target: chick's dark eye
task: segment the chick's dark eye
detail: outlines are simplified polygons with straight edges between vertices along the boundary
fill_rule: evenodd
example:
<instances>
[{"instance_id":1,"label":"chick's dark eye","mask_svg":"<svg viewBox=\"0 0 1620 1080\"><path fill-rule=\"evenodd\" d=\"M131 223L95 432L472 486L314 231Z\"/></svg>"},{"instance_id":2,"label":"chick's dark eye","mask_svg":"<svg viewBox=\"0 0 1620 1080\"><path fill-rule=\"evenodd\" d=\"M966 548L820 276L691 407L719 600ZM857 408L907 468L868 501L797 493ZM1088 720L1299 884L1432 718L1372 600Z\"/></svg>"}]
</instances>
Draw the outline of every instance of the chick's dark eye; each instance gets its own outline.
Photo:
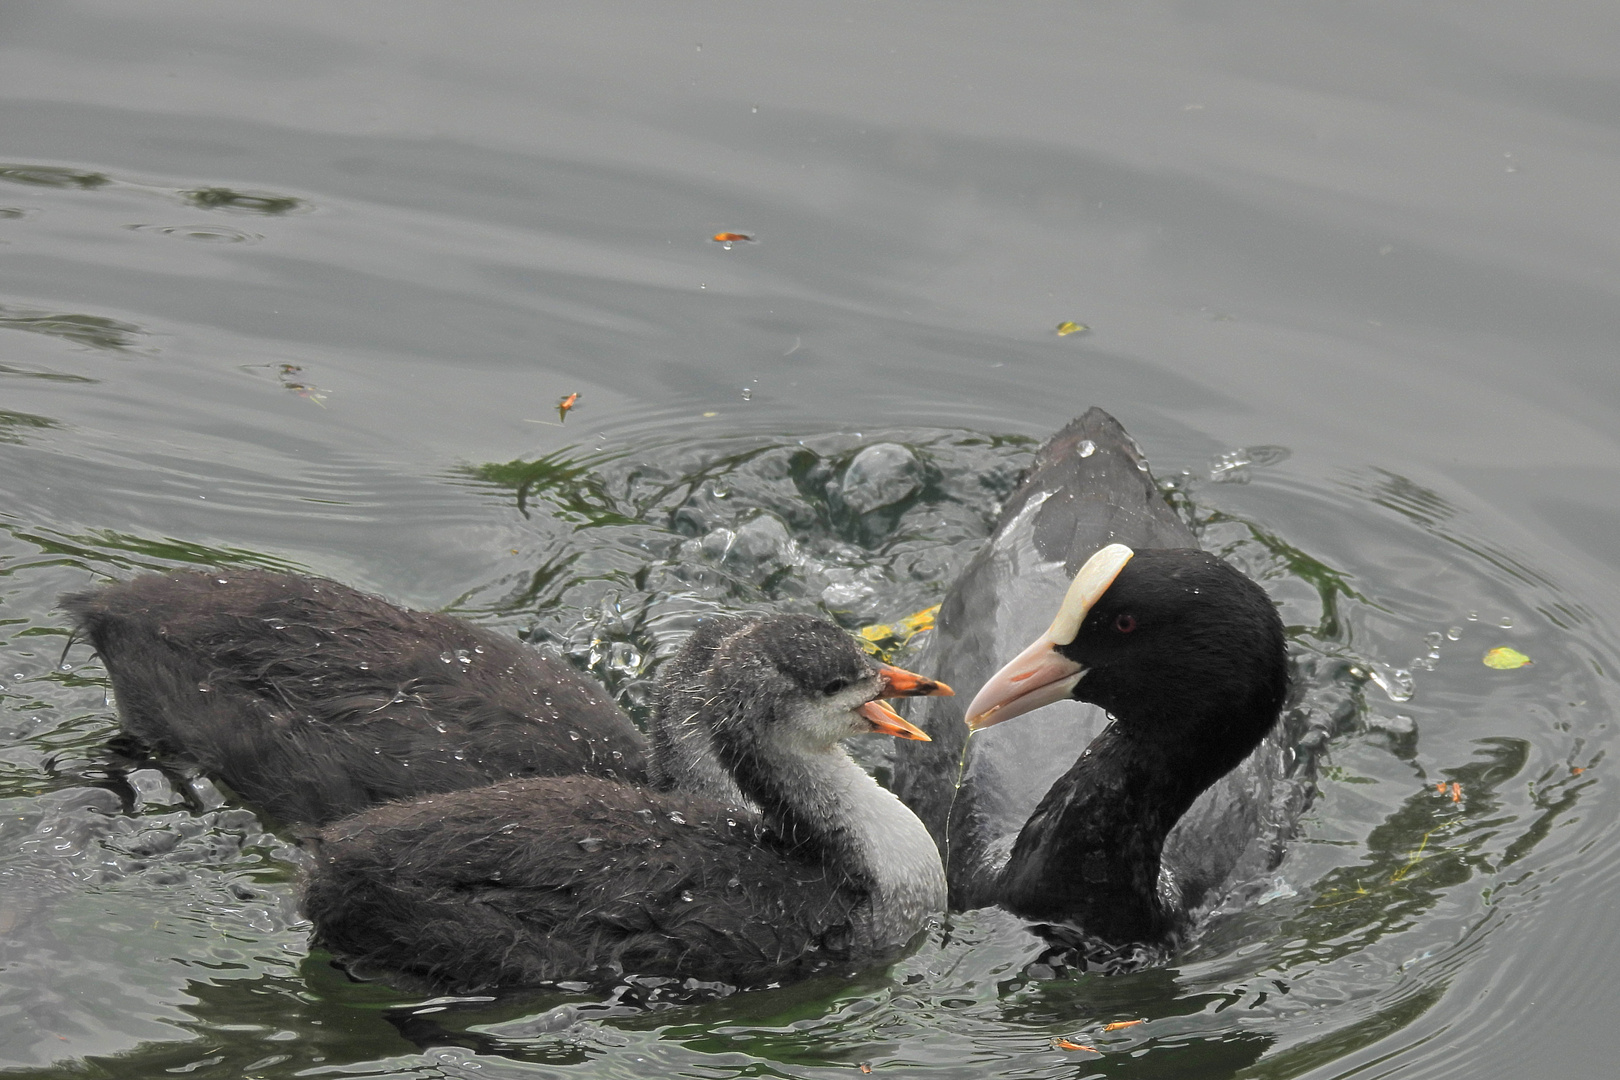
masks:
<instances>
[{"instance_id":1,"label":"chick's dark eye","mask_svg":"<svg viewBox=\"0 0 1620 1080\"><path fill-rule=\"evenodd\" d=\"M833 695L847 688L851 685L851 680L840 678L828 682L822 689L822 693L827 696Z\"/></svg>"},{"instance_id":2,"label":"chick's dark eye","mask_svg":"<svg viewBox=\"0 0 1620 1080\"><path fill-rule=\"evenodd\" d=\"M1121 613L1114 619L1114 626L1117 631L1121 633L1126 634L1133 632L1137 626L1136 618L1129 614Z\"/></svg>"}]
</instances>

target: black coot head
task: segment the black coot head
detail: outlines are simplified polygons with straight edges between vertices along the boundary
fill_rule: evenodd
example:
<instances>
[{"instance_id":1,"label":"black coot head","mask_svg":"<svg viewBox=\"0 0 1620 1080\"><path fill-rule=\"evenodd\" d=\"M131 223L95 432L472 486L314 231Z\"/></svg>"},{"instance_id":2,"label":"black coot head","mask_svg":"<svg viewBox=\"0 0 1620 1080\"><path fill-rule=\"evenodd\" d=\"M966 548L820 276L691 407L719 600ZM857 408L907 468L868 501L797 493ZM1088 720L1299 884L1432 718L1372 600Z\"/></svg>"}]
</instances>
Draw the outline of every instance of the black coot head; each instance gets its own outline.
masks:
<instances>
[{"instance_id":1,"label":"black coot head","mask_svg":"<svg viewBox=\"0 0 1620 1080\"><path fill-rule=\"evenodd\" d=\"M1280 617L1266 593L1238 570L1200 549L1133 550L1112 544L1095 554L1080 570L1050 629L991 678L968 707L969 727L983 728L1067 697L1092 702L1107 710L1126 732L1193 747L1190 737L1242 740L1254 735L1237 727L1268 729L1281 707L1287 684L1286 647Z\"/></svg>"},{"instance_id":2,"label":"black coot head","mask_svg":"<svg viewBox=\"0 0 1620 1080\"><path fill-rule=\"evenodd\" d=\"M1072 696L1101 706L1128 729L1174 736L1214 712L1257 709L1275 716L1286 689L1286 649L1281 619L1265 591L1235 568L1212 555L1197 549L1137 551L1085 614L1072 641L1056 646L1056 651L1085 670Z\"/></svg>"}]
</instances>

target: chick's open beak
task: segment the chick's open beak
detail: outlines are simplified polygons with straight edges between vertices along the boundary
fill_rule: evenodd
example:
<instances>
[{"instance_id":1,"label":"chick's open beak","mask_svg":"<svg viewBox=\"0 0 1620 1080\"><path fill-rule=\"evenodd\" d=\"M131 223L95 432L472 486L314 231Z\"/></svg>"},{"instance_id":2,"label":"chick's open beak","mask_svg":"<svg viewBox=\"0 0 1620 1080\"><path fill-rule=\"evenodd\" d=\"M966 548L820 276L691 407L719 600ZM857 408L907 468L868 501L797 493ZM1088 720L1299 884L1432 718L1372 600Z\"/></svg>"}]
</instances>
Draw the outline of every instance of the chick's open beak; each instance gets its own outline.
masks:
<instances>
[{"instance_id":1,"label":"chick's open beak","mask_svg":"<svg viewBox=\"0 0 1620 1080\"><path fill-rule=\"evenodd\" d=\"M880 663L876 665L881 685L879 696L884 698L919 696L954 696L954 690L944 683L891 665Z\"/></svg>"},{"instance_id":2,"label":"chick's open beak","mask_svg":"<svg viewBox=\"0 0 1620 1080\"><path fill-rule=\"evenodd\" d=\"M872 731L901 738L923 741L931 741L930 737L921 730L908 722L880 700L874 700L859 707L856 711L867 721Z\"/></svg>"}]
</instances>

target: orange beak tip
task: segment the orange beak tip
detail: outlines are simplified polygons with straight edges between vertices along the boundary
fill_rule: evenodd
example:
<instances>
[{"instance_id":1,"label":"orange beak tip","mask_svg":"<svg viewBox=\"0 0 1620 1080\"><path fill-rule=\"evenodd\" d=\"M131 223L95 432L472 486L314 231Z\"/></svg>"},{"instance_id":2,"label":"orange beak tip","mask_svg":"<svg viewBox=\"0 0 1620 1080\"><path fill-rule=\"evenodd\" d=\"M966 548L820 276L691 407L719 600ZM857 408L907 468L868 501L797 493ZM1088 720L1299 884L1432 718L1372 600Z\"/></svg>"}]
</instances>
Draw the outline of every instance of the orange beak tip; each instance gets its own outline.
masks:
<instances>
[{"instance_id":1,"label":"orange beak tip","mask_svg":"<svg viewBox=\"0 0 1620 1080\"><path fill-rule=\"evenodd\" d=\"M880 700L873 700L861 706L856 710L868 724L871 731L895 737L927 742L932 740L927 734L901 717Z\"/></svg>"},{"instance_id":2,"label":"orange beak tip","mask_svg":"<svg viewBox=\"0 0 1620 1080\"><path fill-rule=\"evenodd\" d=\"M882 686L881 697L938 696L954 696L954 691L944 683L926 677L888 664L879 664L878 670Z\"/></svg>"}]
</instances>

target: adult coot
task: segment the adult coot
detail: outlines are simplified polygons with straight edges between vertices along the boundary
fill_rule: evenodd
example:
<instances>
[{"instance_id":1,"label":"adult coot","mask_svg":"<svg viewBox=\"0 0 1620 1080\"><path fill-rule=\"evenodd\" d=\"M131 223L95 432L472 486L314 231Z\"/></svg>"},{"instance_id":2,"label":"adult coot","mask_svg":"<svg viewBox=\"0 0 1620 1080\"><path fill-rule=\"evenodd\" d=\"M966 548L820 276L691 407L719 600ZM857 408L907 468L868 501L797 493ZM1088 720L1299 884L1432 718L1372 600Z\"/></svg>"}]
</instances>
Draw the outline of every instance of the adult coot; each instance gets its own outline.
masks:
<instances>
[{"instance_id":1,"label":"adult coot","mask_svg":"<svg viewBox=\"0 0 1620 1080\"><path fill-rule=\"evenodd\" d=\"M809 616L778 616L757 620L727 620L691 641L670 666L702 701L696 725L711 740L715 759L757 811L705 797L585 776L510 782L377 807L323 830L303 903L320 941L359 973L383 971L458 992L632 973L695 977L747 986L884 961L896 955L945 903L945 882L937 850L922 822L847 757L837 740L862 731L926 738L877 700L891 681L841 630ZM665 694L663 708L688 698Z\"/></svg>"},{"instance_id":2,"label":"adult coot","mask_svg":"<svg viewBox=\"0 0 1620 1080\"><path fill-rule=\"evenodd\" d=\"M953 908L1000 904L1031 918L1076 924L1087 936L1113 943L1160 940L1236 868L1271 858L1261 827L1283 766L1276 739L1252 755L1277 720L1287 686L1287 660L1281 622L1263 590L1227 564L1197 549L1196 539L1160 495L1137 446L1110 415L1094 407L1043 446L1028 477L1007 501L991 538L949 590L921 665L957 685L977 687L1039 636L1091 556L1112 543L1135 551L1106 589L1089 594L1097 617L1129 617L1134 632L1096 638L1090 623L1077 639L1082 664L1094 663L1093 647L1112 649L1109 665L1064 688L1048 682L1044 709L1020 721L969 738L962 705L948 700L923 702L911 715L934 741L902 747L895 769L895 790L931 829L946 861ZM1002 682L1002 698L1033 685L1029 674L1022 683Z\"/></svg>"}]
</instances>

